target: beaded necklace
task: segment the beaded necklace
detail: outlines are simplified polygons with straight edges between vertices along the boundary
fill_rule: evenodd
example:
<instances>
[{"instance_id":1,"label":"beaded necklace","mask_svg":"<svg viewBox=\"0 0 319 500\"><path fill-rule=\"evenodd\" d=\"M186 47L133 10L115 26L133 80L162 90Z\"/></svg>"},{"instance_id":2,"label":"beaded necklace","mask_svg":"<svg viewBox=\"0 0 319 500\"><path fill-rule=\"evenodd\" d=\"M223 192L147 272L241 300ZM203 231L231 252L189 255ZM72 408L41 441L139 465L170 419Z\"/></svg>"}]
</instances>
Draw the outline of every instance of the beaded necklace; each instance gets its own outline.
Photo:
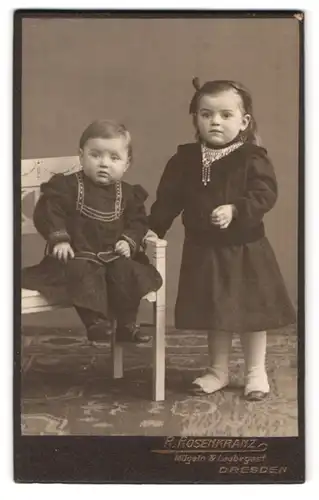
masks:
<instances>
[{"instance_id":1,"label":"beaded necklace","mask_svg":"<svg viewBox=\"0 0 319 500\"><path fill-rule=\"evenodd\" d=\"M201 144L202 164L202 181L205 187L210 182L211 176L211 167L212 163L226 156L243 145L243 141L238 141L224 148L215 149L209 148L203 144Z\"/></svg>"}]
</instances>

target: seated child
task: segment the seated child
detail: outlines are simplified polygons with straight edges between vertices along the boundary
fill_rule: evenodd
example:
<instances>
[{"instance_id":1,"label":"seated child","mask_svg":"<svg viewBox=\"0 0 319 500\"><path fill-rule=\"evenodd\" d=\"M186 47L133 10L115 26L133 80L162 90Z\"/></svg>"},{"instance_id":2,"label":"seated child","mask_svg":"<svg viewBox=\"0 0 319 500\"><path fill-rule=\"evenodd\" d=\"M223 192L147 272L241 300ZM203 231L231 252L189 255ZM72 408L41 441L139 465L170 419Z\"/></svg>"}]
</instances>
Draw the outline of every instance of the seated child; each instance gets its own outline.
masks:
<instances>
[{"instance_id":1,"label":"seated child","mask_svg":"<svg viewBox=\"0 0 319 500\"><path fill-rule=\"evenodd\" d=\"M79 158L82 169L69 175L56 174L47 182L41 185L41 195L34 212L34 223L37 230L47 241L46 254L39 264L22 270L22 287L39 291L46 296L66 296L69 303L73 304L87 331L89 341L105 341L109 332L107 319L111 311L117 322L116 339L122 342L148 342L151 338L142 335L136 323L140 300L149 292L158 290L162 284L161 276L149 262L141 246L148 229L148 225L144 202L148 195L141 186L127 184L122 179L132 160L131 136L124 126L107 120L92 122L84 131L79 142Z\"/></svg>"}]
</instances>

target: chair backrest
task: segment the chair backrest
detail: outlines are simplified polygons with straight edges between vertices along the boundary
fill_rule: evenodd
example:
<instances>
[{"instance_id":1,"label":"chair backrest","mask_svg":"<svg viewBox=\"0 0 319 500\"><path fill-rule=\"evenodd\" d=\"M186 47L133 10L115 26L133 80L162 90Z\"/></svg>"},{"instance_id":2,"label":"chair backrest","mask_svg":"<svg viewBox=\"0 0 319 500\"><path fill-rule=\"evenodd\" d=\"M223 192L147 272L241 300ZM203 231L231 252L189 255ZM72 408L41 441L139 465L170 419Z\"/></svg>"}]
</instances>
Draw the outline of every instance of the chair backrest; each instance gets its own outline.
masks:
<instances>
[{"instance_id":1,"label":"chair backrest","mask_svg":"<svg viewBox=\"0 0 319 500\"><path fill-rule=\"evenodd\" d=\"M67 174L80 170L79 160L77 156L70 156L68 157L40 158L41 159L27 159L21 161L21 213L22 219L21 224L22 230L22 234L29 234L36 233L32 219L32 215L30 216L29 210L25 211L26 199L33 198L32 205L34 206L40 194L40 185L44 182L48 181L53 175L59 173Z\"/></svg>"}]
</instances>

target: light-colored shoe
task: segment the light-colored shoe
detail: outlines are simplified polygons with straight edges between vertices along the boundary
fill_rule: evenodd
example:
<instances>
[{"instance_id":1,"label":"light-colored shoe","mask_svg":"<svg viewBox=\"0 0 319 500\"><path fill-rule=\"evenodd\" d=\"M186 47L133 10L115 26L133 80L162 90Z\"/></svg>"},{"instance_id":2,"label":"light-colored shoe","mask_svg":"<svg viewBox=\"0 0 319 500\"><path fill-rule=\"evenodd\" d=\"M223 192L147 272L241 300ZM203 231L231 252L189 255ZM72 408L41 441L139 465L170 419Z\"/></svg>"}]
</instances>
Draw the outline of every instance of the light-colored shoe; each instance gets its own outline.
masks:
<instances>
[{"instance_id":1,"label":"light-colored shoe","mask_svg":"<svg viewBox=\"0 0 319 500\"><path fill-rule=\"evenodd\" d=\"M246 375L245 380L245 384L244 395L247 400L254 401L259 401L265 398L269 393L270 389L267 374L265 370L261 372L253 372Z\"/></svg>"},{"instance_id":2,"label":"light-colored shoe","mask_svg":"<svg viewBox=\"0 0 319 500\"><path fill-rule=\"evenodd\" d=\"M229 379L227 375L218 376L211 371L209 371L203 375L197 378L193 381L193 385L195 386L194 390L198 392L202 392L206 394L211 394L220 390L227 386L229 383Z\"/></svg>"}]
</instances>

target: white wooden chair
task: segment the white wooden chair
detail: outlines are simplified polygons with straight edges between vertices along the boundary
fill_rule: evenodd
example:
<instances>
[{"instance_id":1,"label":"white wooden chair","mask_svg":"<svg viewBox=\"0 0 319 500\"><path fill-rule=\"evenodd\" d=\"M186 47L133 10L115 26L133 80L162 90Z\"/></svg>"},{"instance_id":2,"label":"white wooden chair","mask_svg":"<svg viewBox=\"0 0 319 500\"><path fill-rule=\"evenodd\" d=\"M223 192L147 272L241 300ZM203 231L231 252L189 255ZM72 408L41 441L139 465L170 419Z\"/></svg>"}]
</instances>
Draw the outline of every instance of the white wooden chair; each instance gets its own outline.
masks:
<instances>
[{"instance_id":1,"label":"white wooden chair","mask_svg":"<svg viewBox=\"0 0 319 500\"><path fill-rule=\"evenodd\" d=\"M152 292L143 298L153 303L153 319L155 326L155 334L152 341L153 361L153 397L155 401L165 400L165 315L166 309L165 300L165 292L166 250L167 242L156 238L146 237L146 243L151 252L152 262L163 278L163 286L156 292ZM52 175L58 173L67 174L79 170L78 157L60 157L22 160L21 169L22 226L22 235L37 233L31 218L23 212L23 201L26 196L33 196L35 203L40 195L40 184L49 180ZM52 303L47 301L39 292L26 289L21 290L21 308L22 314L36 313L46 311L51 311L55 309L70 307L67 303ZM123 345L116 343L114 330L111 343L113 372L113 378L123 378Z\"/></svg>"}]
</instances>

